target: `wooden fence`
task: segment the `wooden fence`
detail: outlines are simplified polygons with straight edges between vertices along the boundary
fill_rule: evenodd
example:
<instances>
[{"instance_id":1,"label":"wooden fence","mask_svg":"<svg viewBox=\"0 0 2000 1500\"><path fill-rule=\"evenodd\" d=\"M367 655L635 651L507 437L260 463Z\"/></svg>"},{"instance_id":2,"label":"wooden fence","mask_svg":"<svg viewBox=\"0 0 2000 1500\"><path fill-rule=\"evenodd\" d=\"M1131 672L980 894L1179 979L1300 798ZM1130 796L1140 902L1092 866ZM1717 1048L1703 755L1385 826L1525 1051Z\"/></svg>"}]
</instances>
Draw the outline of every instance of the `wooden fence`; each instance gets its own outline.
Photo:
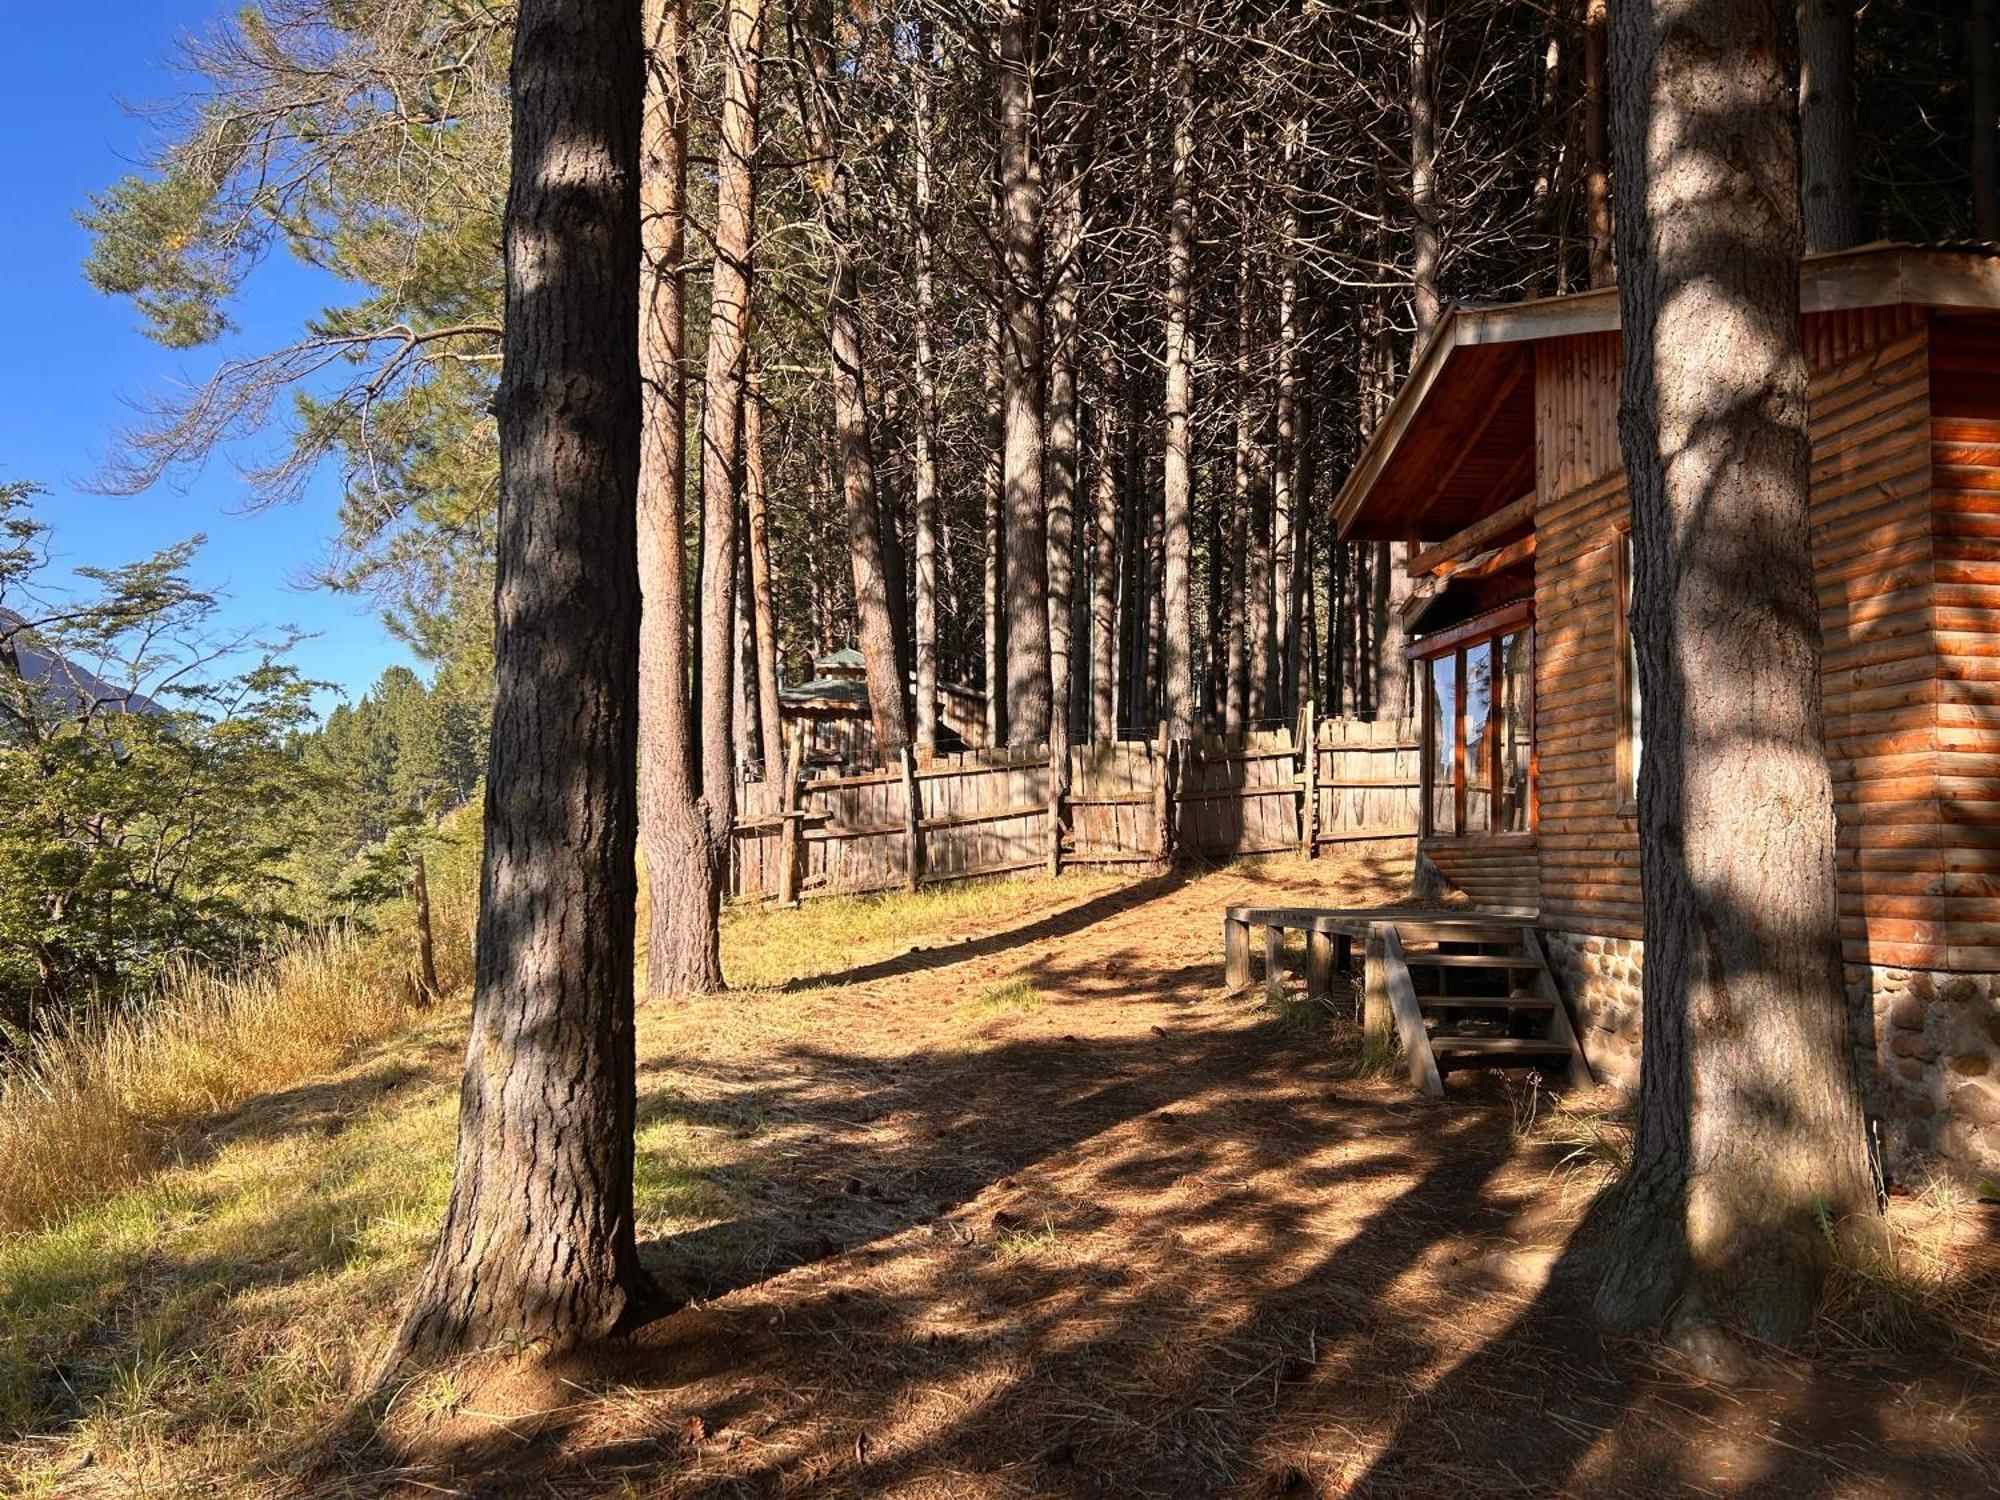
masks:
<instances>
[{"instance_id":1,"label":"wooden fence","mask_svg":"<svg viewBox=\"0 0 2000 1500\"><path fill-rule=\"evenodd\" d=\"M1419 751L1409 724L1301 717L1313 753L1301 754L1298 728L1172 742L1165 738L1072 747L1068 791L1054 786L1047 750L978 749L866 773L804 779L796 743L782 778L743 785L732 853L729 895L735 900L790 899L809 894L858 894L1035 869L1161 866L1182 855L1208 859L1316 849L1334 843L1415 837L1419 804Z\"/></svg>"}]
</instances>

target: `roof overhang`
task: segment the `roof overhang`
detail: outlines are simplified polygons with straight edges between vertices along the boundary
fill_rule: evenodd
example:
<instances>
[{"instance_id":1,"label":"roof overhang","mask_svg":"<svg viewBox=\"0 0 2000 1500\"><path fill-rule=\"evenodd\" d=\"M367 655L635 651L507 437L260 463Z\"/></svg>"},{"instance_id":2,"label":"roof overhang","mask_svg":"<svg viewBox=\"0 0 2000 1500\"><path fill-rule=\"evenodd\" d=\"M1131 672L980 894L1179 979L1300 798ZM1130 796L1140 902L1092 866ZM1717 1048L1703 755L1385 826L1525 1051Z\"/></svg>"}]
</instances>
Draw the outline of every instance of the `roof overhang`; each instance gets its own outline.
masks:
<instances>
[{"instance_id":1,"label":"roof overhang","mask_svg":"<svg viewBox=\"0 0 2000 1500\"><path fill-rule=\"evenodd\" d=\"M1618 330L1617 287L1496 306L1457 305L1445 315L1332 503L1338 535L1397 539L1421 534L1412 507L1433 506L1430 533L1441 535L1503 466L1516 464L1521 403L1526 402L1532 448L1532 345L1539 341ZM1964 310L2000 310L2000 248L1986 245L1914 246L1882 243L1807 257L1801 267L1801 309L1806 314L1905 304ZM1511 446L1481 468L1469 448L1493 444L1503 435ZM1484 500L1504 503L1515 496L1487 494Z\"/></svg>"}]
</instances>

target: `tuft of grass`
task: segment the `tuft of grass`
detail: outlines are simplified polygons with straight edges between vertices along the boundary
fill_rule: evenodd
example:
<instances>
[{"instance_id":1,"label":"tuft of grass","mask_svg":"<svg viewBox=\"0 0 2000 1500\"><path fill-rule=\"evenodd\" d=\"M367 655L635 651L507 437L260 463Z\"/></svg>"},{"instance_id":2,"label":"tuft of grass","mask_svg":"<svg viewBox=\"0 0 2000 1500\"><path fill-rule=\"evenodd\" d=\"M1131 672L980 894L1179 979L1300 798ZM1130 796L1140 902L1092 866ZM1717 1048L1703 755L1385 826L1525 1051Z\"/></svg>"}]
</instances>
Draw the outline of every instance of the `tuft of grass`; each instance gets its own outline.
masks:
<instances>
[{"instance_id":1,"label":"tuft of grass","mask_svg":"<svg viewBox=\"0 0 2000 1500\"><path fill-rule=\"evenodd\" d=\"M955 1014L962 1022L978 1022L1009 1014L1030 1014L1039 1012L1043 1004L1043 997L1026 975L1016 975L988 987L956 1007Z\"/></svg>"},{"instance_id":2,"label":"tuft of grass","mask_svg":"<svg viewBox=\"0 0 2000 1500\"><path fill-rule=\"evenodd\" d=\"M1909 1202L1896 1204L1884 1221L1865 1234L1844 1234L1821 1203L1815 1205L1815 1221L1831 1249L1832 1261L1813 1323L1813 1341L1824 1351L1869 1359L1885 1357L1918 1341L1954 1346L1961 1342L1961 1331L1982 1325L1981 1294L1976 1279L1965 1276L1961 1257L1955 1254L1968 1194L1935 1185Z\"/></svg>"},{"instance_id":3,"label":"tuft of grass","mask_svg":"<svg viewBox=\"0 0 2000 1500\"><path fill-rule=\"evenodd\" d=\"M1039 1226L1018 1226L1001 1231L995 1238L994 1249L996 1255L1005 1258L1056 1248L1060 1241L1060 1234L1051 1215L1045 1213Z\"/></svg>"}]
</instances>

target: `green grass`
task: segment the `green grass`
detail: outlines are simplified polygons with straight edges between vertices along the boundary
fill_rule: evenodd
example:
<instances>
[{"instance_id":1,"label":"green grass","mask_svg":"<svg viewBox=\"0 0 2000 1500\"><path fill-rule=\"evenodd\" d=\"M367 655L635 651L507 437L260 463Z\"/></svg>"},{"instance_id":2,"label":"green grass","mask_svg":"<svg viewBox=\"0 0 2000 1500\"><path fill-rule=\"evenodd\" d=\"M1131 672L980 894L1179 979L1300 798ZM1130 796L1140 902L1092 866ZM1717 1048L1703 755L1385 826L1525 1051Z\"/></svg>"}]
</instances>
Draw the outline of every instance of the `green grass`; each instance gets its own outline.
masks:
<instances>
[{"instance_id":1,"label":"green grass","mask_svg":"<svg viewBox=\"0 0 2000 1500\"><path fill-rule=\"evenodd\" d=\"M0 1494L66 1494L84 1470L96 1489L153 1496L268 1495L310 1456L372 1372L442 1219L454 1143L465 996L412 1018L401 1004L395 933L314 945L241 992L193 979L155 1019L51 1050L34 1085L0 1099L0 1140L37 1173L0 1211ZM754 1011L760 1031L782 1036L789 1007L804 1025L814 1001L772 990L971 936L1017 928L1118 882L1084 876L1060 881L989 881L877 897L816 900L795 911L744 910L726 916L725 953L735 993L711 1000L718 1028ZM635 1165L636 1220L651 1263L669 1277L699 1264L712 1271L757 1248L736 1240L769 1211L756 1161L770 1126L760 1094L722 1091L673 1073L642 1078ZM1034 1012L1044 1001L1019 975L973 996L969 1019ZM463 1398L448 1377L421 1383L404 1398L446 1412ZM1053 1244L1050 1224L1009 1237L1004 1254ZM116 1131L116 1151L85 1151L91 1129ZM664 1018L641 1014L641 1054ZM454 960L469 948L461 921L453 926Z\"/></svg>"},{"instance_id":2,"label":"green grass","mask_svg":"<svg viewBox=\"0 0 2000 1500\"><path fill-rule=\"evenodd\" d=\"M812 898L793 909L764 906L740 908L724 914L726 974L732 986L765 991L794 983L827 979L847 969L906 954L914 947L948 946L967 929L991 930L996 924L1023 925L1073 902L1123 885L1119 877L1073 873L1056 880L1002 877L869 896Z\"/></svg>"},{"instance_id":3,"label":"green grass","mask_svg":"<svg viewBox=\"0 0 2000 1500\"><path fill-rule=\"evenodd\" d=\"M1041 1011L1044 999L1029 979L1022 975L1016 975L989 986L955 1007L954 1016L963 1022L976 1023L1014 1014L1031 1014Z\"/></svg>"}]
</instances>

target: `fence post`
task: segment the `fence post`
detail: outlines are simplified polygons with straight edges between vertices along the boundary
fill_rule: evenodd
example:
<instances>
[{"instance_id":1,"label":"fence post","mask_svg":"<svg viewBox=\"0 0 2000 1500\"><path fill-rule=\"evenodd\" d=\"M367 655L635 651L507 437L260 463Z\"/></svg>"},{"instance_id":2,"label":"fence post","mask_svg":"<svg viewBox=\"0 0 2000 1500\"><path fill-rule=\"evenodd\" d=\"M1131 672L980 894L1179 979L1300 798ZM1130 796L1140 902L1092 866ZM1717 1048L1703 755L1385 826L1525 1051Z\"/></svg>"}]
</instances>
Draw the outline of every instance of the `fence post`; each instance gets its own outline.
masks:
<instances>
[{"instance_id":1,"label":"fence post","mask_svg":"<svg viewBox=\"0 0 2000 1500\"><path fill-rule=\"evenodd\" d=\"M805 726L802 721L794 724L789 742L780 799L782 834L778 899L784 905L795 905L800 898L805 861L802 789Z\"/></svg>"},{"instance_id":2,"label":"fence post","mask_svg":"<svg viewBox=\"0 0 2000 1500\"><path fill-rule=\"evenodd\" d=\"M1048 828L1047 872L1052 878L1060 875L1065 803L1064 788L1068 781L1067 765L1058 766L1056 747L1052 743L1048 750L1049 799L1047 812ZM1069 752L1066 748L1060 752L1066 762Z\"/></svg>"},{"instance_id":3,"label":"fence post","mask_svg":"<svg viewBox=\"0 0 2000 1500\"><path fill-rule=\"evenodd\" d=\"M918 784L915 773L915 759L912 749L906 744L900 749L900 769L905 802L904 821L907 847L906 868L906 889L913 891L918 888L922 871L921 804Z\"/></svg>"},{"instance_id":4,"label":"fence post","mask_svg":"<svg viewBox=\"0 0 2000 1500\"><path fill-rule=\"evenodd\" d=\"M1318 753L1315 705L1309 696L1303 704L1300 739L1304 759L1302 780L1303 798L1300 811L1300 831L1301 857L1310 860L1316 855L1317 804L1317 767Z\"/></svg>"},{"instance_id":5,"label":"fence post","mask_svg":"<svg viewBox=\"0 0 2000 1500\"><path fill-rule=\"evenodd\" d=\"M1158 727L1156 762L1157 771L1154 793L1154 808L1157 837L1157 856L1162 868L1171 868L1173 860L1174 742L1170 739L1167 723L1162 720Z\"/></svg>"}]
</instances>

